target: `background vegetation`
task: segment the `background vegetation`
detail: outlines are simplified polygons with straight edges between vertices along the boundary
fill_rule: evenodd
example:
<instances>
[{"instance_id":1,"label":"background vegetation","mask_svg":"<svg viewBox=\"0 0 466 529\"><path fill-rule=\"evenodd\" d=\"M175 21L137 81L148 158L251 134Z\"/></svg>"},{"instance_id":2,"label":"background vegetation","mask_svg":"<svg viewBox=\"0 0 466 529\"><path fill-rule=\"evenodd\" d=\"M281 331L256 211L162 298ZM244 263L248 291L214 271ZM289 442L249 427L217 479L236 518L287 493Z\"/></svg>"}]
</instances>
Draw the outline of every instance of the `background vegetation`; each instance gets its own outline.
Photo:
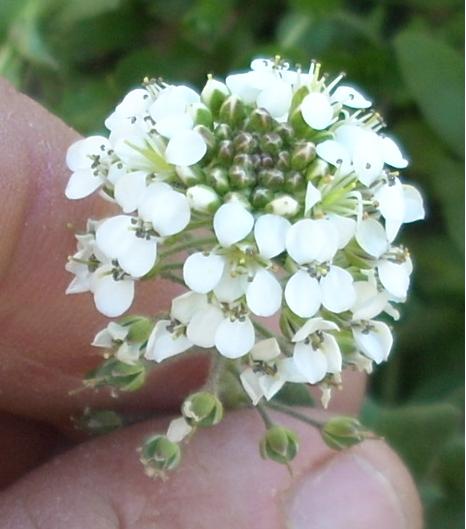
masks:
<instances>
[{"instance_id":1,"label":"background vegetation","mask_svg":"<svg viewBox=\"0 0 466 529\"><path fill-rule=\"evenodd\" d=\"M463 527L464 441L462 434L463 398L463 259L464 255L463 94L463 6L460 0L38 0L0 0L0 73L84 134L100 131L104 118L126 90L148 75L200 85L209 71L221 75L233 69L246 67L251 57L280 54L305 66L311 58L319 58L330 73L344 72L371 95L413 161L408 176L424 190L428 211L428 221L410 226L403 238L412 251L417 268L411 298L397 329L398 339L391 361L373 376L369 396L363 411L363 421L388 438L412 470L424 499L429 529L451 529Z\"/></svg>"}]
</instances>

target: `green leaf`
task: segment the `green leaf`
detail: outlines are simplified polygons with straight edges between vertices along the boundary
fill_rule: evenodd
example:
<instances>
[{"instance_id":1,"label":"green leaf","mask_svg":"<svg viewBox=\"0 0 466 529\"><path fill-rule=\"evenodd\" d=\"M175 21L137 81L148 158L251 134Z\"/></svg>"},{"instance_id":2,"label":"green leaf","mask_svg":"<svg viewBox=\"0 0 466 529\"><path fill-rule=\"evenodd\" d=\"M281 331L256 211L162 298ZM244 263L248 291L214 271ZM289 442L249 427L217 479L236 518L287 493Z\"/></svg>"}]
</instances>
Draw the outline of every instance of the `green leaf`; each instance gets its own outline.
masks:
<instances>
[{"instance_id":1,"label":"green leaf","mask_svg":"<svg viewBox=\"0 0 466 529\"><path fill-rule=\"evenodd\" d=\"M121 5L121 0L78 0L80 1L63 2L62 7L56 17L56 24L68 26L81 20L92 18L117 9Z\"/></svg>"},{"instance_id":2,"label":"green leaf","mask_svg":"<svg viewBox=\"0 0 466 529\"><path fill-rule=\"evenodd\" d=\"M456 154L463 155L464 137L464 108L463 89L464 67L463 59L459 53L442 41L422 32L415 30L406 30L398 35L394 42L395 49L401 73L410 92L428 122L440 140L445 142Z\"/></svg>"},{"instance_id":3,"label":"green leaf","mask_svg":"<svg viewBox=\"0 0 466 529\"><path fill-rule=\"evenodd\" d=\"M274 400L282 404L290 406L306 406L311 407L314 405L314 401L310 393L308 387L302 384L292 383L286 383L280 391L275 395Z\"/></svg>"}]
</instances>

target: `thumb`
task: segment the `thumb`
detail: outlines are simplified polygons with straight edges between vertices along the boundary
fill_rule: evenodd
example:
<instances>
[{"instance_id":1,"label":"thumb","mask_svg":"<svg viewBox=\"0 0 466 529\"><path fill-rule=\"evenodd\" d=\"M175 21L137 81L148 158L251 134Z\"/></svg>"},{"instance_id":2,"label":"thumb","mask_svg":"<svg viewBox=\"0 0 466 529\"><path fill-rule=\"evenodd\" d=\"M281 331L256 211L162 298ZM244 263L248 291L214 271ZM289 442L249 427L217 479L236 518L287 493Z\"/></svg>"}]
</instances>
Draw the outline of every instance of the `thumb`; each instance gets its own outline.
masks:
<instances>
[{"instance_id":1,"label":"thumb","mask_svg":"<svg viewBox=\"0 0 466 529\"><path fill-rule=\"evenodd\" d=\"M161 422L139 425L85 444L58 458L20 481L0 498L1 526L10 529L32 529L37 527L79 529L147 529L151 528L228 529L246 528L263 529L374 529L419 529L421 525L420 503L410 476L396 455L382 441L370 441L343 452L333 452L325 447L316 431L290 420L286 422L299 433L301 444L300 454L293 463L293 477L284 467L272 462L261 460L258 453L258 441L263 434L263 425L253 411L243 411L229 414L220 425L209 431L200 431L185 448L185 456L179 468L165 482L148 480L138 462L135 449L144 435L164 427Z\"/></svg>"}]
</instances>

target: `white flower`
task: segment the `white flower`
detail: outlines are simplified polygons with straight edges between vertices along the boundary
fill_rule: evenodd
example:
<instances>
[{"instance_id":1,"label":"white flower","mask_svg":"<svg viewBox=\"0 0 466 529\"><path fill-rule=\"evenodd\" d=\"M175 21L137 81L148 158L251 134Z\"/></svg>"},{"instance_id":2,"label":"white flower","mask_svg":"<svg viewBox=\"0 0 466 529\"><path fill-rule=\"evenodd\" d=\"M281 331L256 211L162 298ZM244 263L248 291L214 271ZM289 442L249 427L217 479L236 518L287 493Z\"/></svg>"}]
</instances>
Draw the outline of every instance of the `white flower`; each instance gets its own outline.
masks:
<instances>
[{"instance_id":1,"label":"white flower","mask_svg":"<svg viewBox=\"0 0 466 529\"><path fill-rule=\"evenodd\" d=\"M399 301L405 301L410 282L410 276L412 272L412 260L408 257L402 262L397 262L386 259L382 259L378 262L377 267L378 275L381 282L384 287L390 295L392 300Z\"/></svg>"},{"instance_id":2,"label":"white flower","mask_svg":"<svg viewBox=\"0 0 466 529\"><path fill-rule=\"evenodd\" d=\"M102 265L92 274L90 282L90 289L94 296L94 300L97 310L106 316L110 318L119 316L128 310L132 303L134 298L134 281L130 278L125 277L121 278L115 278L112 265Z\"/></svg>"},{"instance_id":3,"label":"white flower","mask_svg":"<svg viewBox=\"0 0 466 529\"><path fill-rule=\"evenodd\" d=\"M312 129L319 130L327 128L334 121L334 109L328 95L323 93L313 92L306 95L301 104L300 109L303 119Z\"/></svg>"},{"instance_id":4,"label":"white flower","mask_svg":"<svg viewBox=\"0 0 466 529\"><path fill-rule=\"evenodd\" d=\"M339 85L333 93L331 97L332 101L338 102L348 107L358 109L362 109L369 108L372 104L369 100L364 97L361 93L352 87L343 85Z\"/></svg>"},{"instance_id":5,"label":"white flower","mask_svg":"<svg viewBox=\"0 0 466 529\"><path fill-rule=\"evenodd\" d=\"M130 121L145 114L153 100L153 98L147 90L142 88L136 88L138 89L131 90L117 106L111 115L105 120L105 125L110 131L127 127Z\"/></svg>"},{"instance_id":6,"label":"white flower","mask_svg":"<svg viewBox=\"0 0 466 529\"><path fill-rule=\"evenodd\" d=\"M363 354L374 361L378 364L387 359L393 343L393 338L389 328L385 323L376 321L370 321L363 325L354 327L353 328L353 336L358 347Z\"/></svg>"},{"instance_id":7,"label":"white flower","mask_svg":"<svg viewBox=\"0 0 466 529\"><path fill-rule=\"evenodd\" d=\"M213 226L215 234L220 244L224 247L228 247L244 239L251 231L254 224L254 217L243 206L238 203L228 203L222 205L216 212L213 219Z\"/></svg>"},{"instance_id":8,"label":"white flower","mask_svg":"<svg viewBox=\"0 0 466 529\"><path fill-rule=\"evenodd\" d=\"M105 329L102 330L97 333L91 345L97 347L110 348L116 343L123 342L126 338L129 332L129 327L120 325L114 322L110 322Z\"/></svg>"},{"instance_id":9,"label":"white flower","mask_svg":"<svg viewBox=\"0 0 466 529\"><path fill-rule=\"evenodd\" d=\"M314 384L320 381L325 377L327 373L339 373L342 368L342 358L339 346L334 336L326 331L338 331L339 327L335 323L327 321L319 317L308 320L292 339L295 344L293 354L294 361L299 371L306 379L307 383Z\"/></svg>"},{"instance_id":10,"label":"white flower","mask_svg":"<svg viewBox=\"0 0 466 529\"><path fill-rule=\"evenodd\" d=\"M179 333L172 329L173 323L169 320L159 320L156 324L149 338L144 355L146 359L160 362L166 359L179 354L187 350L193 345L189 339L182 333Z\"/></svg>"}]
</instances>

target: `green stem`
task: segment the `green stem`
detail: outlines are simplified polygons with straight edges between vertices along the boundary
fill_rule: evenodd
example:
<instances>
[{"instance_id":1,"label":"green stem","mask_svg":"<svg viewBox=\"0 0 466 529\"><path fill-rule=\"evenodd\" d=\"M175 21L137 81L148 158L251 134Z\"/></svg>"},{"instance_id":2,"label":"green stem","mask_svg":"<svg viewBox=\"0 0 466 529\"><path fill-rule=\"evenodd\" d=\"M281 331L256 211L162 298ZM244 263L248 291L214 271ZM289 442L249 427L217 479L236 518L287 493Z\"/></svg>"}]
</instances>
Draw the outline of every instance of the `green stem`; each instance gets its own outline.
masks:
<instances>
[{"instance_id":1,"label":"green stem","mask_svg":"<svg viewBox=\"0 0 466 529\"><path fill-rule=\"evenodd\" d=\"M168 256L176 254L180 252L189 248L197 248L205 244L212 243L216 243L217 241L214 237L206 237L204 238L192 239L160 253L160 258L162 259Z\"/></svg>"},{"instance_id":2,"label":"green stem","mask_svg":"<svg viewBox=\"0 0 466 529\"><path fill-rule=\"evenodd\" d=\"M257 411L261 417L265 425L266 429L268 429L274 426L274 424L271 418L262 404L257 404L257 406L255 407Z\"/></svg>"},{"instance_id":3,"label":"green stem","mask_svg":"<svg viewBox=\"0 0 466 529\"><path fill-rule=\"evenodd\" d=\"M325 422L320 421L313 419L306 415L298 411L293 408L277 402L269 401L266 406L279 412L283 413L300 421L315 427L321 429Z\"/></svg>"},{"instance_id":4,"label":"green stem","mask_svg":"<svg viewBox=\"0 0 466 529\"><path fill-rule=\"evenodd\" d=\"M161 274L160 275L161 278L169 280L173 282L181 285L185 287L187 287L186 286L183 280L174 274L173 274L169 272L165 272Z\"/></svg>"}]
</instances>

